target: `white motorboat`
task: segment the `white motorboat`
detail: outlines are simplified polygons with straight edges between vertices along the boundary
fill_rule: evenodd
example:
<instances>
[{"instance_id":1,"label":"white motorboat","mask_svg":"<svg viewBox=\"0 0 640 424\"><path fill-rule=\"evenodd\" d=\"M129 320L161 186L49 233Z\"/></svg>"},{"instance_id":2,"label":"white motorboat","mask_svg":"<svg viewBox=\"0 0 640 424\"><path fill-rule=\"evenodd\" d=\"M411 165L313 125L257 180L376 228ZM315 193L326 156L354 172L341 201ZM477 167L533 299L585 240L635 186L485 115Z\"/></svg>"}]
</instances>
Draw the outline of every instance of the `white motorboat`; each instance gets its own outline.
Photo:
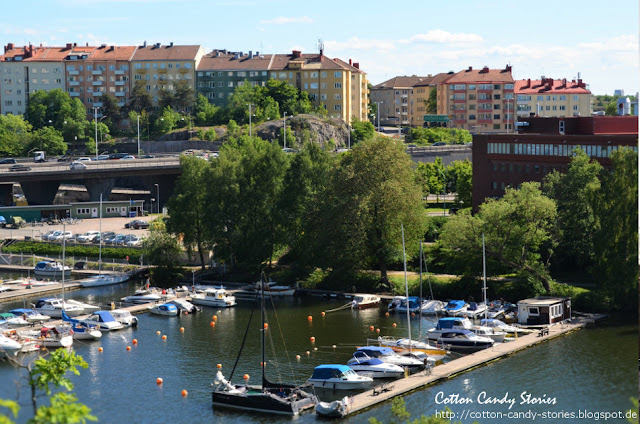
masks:
<instances>
[{"instance_id":1,"label":"white motorboat","mask_svg":"<svg viewBox=\"0 0 640 424\"><path fill-rule=\"evenodd\" d=\"M296 288L291 286L285 285L278 285L276 282L270 281L264 285L264 291L265 295L270 296L292 296L296 293ZM261 282L257 282L255 286L256 291L260 291Z\"/></svg>"},{"instance_id":2,"label":"white motorboat","mask_svg":"<svg viewBox=\"0 0 640 424\"><path fill-rule=\"evenodd\" d=\"M507 324L500 320L496 319L482 319L480 322L481 325L486 327L493 328L497 329L504 332L509 336L514 336L518 334L524 334L533 332L533 330L527 329L522 328Z\"/></svg>"},{"instance_id":3,"label":"white motorboat","mask_svg":"<svg viewBox=\"0 0 640 424\"><path fill-rule=\"evenodd\" d=\"M153 288L149 289L144 288L135 291L133 295L127 296L121 299L124 302L136 304L149 303L159 302L159 301L163 300L163 296L158 290Z\"/></svg>"},{"instance_id":4,"label":"white motorboat","mask_svg":"<svg viewBox=\"0 0 640 424\"><path fill-rule=\"evenodd\" d=\"M4 335L0 333L0 358L10 356L14 356L22 350L22 344L15 340Z\"/></svg>"},{"instance_id":5,"label":"white motorboat","mask_svg":"<svg viewBox=\"0 0 640 424\"><path fill-rule=\"evenodd\" d=\"M41 314L56 318L62 318L62 310L69 316L72 317L80 315L83 313L83 308L77 307L79 306L69 304L63 300L55 298L47 298L38 300L33 309L37 312Z\"/></svg>"},{"instance_id":6,"label":"white motorboat","mask_svg":"<svg viewBox=\"0 0 640 424\"><path fill-rule=\"evenodd\" d=\"M400 367L400 366L385 362L377 358L372 358L361 352L358 356L357 354L347 362L347 365L355 371L360 374L374 378L394 378L401 377L404 373L404 368Z\"/></svg>"},{"instance_id":7,"label":"white motorboat","mask_svg":"<svg viewBox=\"0 0 640 424\"><path fill-rule=\"evenodd\" d=\"M324 388L337 390L362 389L367 388L374 380L370 377L363 376L357 374L353 369L346 365L334 364L327 364L315 367L313 375L306 381L317 388Z\"/></svg>"},{"instance_id":8,"label":"white motorboat","mask_svg":"<svg viewBox=\"0 0 640 424\"><path fill-rule=\"evenodd\" d=\"M477 318L483 315L487 309L487 305L483 302L478 303L474 302L469 302L469 303L466 309L460 313L460 316L473 319Z\"/></svg>"},{"instance_id":9,"label":"white motorboat","mask_svg":"<svg viewBox=\"0 0 640 424\"><path fill-rule=\"evenodd\" d=\"M65 302L70 305L74 305L79 307L83 310L82 314L90 314L97 311L101 309L101 307L99 306L86 303L82 302L72 299L69 299Z\"/></svg>"},{"instance_id":10,"label":"white motorboat","mask_svg":"<svg viewBox=\"0 0 640 424\"><path fill-rule=\"evenodd\" d=\"M90 327L83 325L80 323L75 323L70 326L66 327L58 326L58 331L68 331L72 336L73 340L96 340L102 338L102 332L94 327Z\"/></svg>"},{"instance_id":11,"label":"white motorboat","mask_svg":"<svg viewBox=\"0 0 640 424\"><path fill-rule=\"evenodd\" d=\"M381 299L378 295L362 294L355 294L352 301L351 306L352 309L359 309L374 308L379 306Z\"/></svg>"},{"instance_id":12,"label":"white motorboat","mask_svg":"<svg viewBox=\"0 0 640 424\"><path fill-rule=\"evenodd\" d=\"M111 274L98 274L100 275L93 276L80 281L81 285L84 287L93 287L111 285L117 284L125 282L129 280L129 275L125 274L109 275Z\"/></svg>"},{"instance_id":13,"label":"white motorboat","mask_svg":"<svg viewBox=\"0 0 640 424\"><path fill-rule=\"evenodd\" d=\"M421 313L425 315L434 315L442 313L443 309L445 305L444 302L437 300L427 300L423 302L421 309Z\"/></svg>"},{"instance_id":14,"label":"white motorboat","mask_svg":"<svg viewBox=\"0 0 640 424\"><path fill-rule=\"evenodd\" d=\"M389 312L407 312L407 302L408 304L408 308L410 313L415 313L421 311L421 305L420 298L416 296L409 296L408 301L406 296L395 296L389 304L388 307Z\"/></svg>"},{"instance_id":15,"label":"white motorboat","mask_svg":"<svg viewBox=\"0 0 640 424\"><path fill-rule=\"evenodd\" d=\"M432 345L427 342L423 342L416 340L410 340L407 338L396 339L389 336L379 336L378 341L380 346L388 347L399 353L405 353L410 351L421 351L426 354L435 361L441 361L448 354L447 350Z\"/></svg>"},{"instance_id":16,"label":"white motorboat","mask_svg":"<svg viewBox=\"0 0 640 424\"><path fill-rule=\"evenodd\" d=\"M228 295L225 289L221 287L222 288L214 288L208 289L201 293L196 293L192 295L191 301L194 305L198 305L218 307L230 307L236 305L236 300L235 296Z\"/></svg>"},{"instance_id":17,"label":"white motorboat","mask_svg":"<svg viewBox=\"0 0 640 424\"><path fill-rule=\"evenodd\" d=\"M10 311L13 315L20 316L24 319L30 323L38 323L46 321L52 317L45 315L41 314L31 309L23 308L18 308Z\"/></svg>"},{"instance_id":18,"label":"white motorboat","mask_svg":"<svg viewBox=\"0 0 640 424\"><path fill-rule=\"evenodd\" d=\"M72 336L69 332L61 331L53 327L43 327L39 330L25 330L18 333L22 338L31 339L36 339L39 346L46 348L67 348L73 345L73 340Z\"/></svg>"},{"instance_id":19,"label":"white motorboat","mask_svg":"<svg viewBox=\"0 0 640 424\"><path fill-rule=\"evenodd\" d=\"M174 304L170 303L164 304L157 304L150 309L150 312L154 314L166 316L177 316L179 313L178 307Z\"/></svg>"},{"instance_id":20,"label":"white motorboat","mask_svg":"<svg viewBox=\"0 0 640 424\"><path fill-rule=\"evenodd\" d=\"M15 353L23 353L37 351L40 349L40 345L38 341L39 334L38 331L30 330L35 334L32 336L25 336L18 332L20 330L13 329L11 330L7 330L0 334L20 344L21 348Z\"/></svg>"},{"instance_id":21,"label":"white motorboat","mask_svg":"<svg viewBox=\"0 0 640 424\"><path fill-rule=\"evenodd\" d=\"M446 316L453 317L461 316L463 312L467 309L468 305L465 301L461 300L450 300L443 309L443 311Z\"/></svg>"},{"instance_id":22,"label":"white motorboat","mask_svg":"<svg viewBox=\"0 0 640 424\"><path fill-rule=\"evenodd\" d=\"M452 349L461 350L478 350L487 348L493 346L494 342L491 338L480 336L473 332L468 330L459 330L453 329L442 332L439 336L438 344L447 346Z\"/></svg>"},{"instance_id":23,"label":"white motorboat","mask_svg":"<svg viewBox=\"0 0 640 424\"><path fill-rule=\"evenodd\" d=\"M85 319L77 320L81 323L88 326L96 327L102 331L111 331L118 330L124 328L124 324L123 324L118 321L116 321L110 311L97 311Z\"/></svg>"},{"instance_id":24,"label":"white motorboat","mask_svg":"<svg viewBox=\"0 0 640 424\"><path fill-rule=\"evenodd\" d=\"M379 359L387 363L396 365L404 368L415 369L421 368L425 365L423 361L396 353L394 350L389 347L377 346L364 346L357 349L357 351L352 355L355 357L367 357Z\"/></svg>"},{"instance_id":25,"label":"white motorboat","mask_svg":"<svg viewBox=\"0 0 640 424\"><path fill-rule=\"evenodd\" d=\"M47 261L41 261L36 264L33 271L36 276L52 278L57 278L62 276L69 277L71 274L71 267L64 265L57 261L49 260Z\"/></svg>"},{"instance_id":26,"label":"white motorboat","mask_svg":"<svg viewBox=\"0 0 640 424\"><path fill-rule=\"evenodd\" d=\"M501 342L505 339L506 333L495 328L473 325L471 321L467 318L459 317L454 318L440 318L435 328L428 330L428 340L438 341L440 338L442 333L451 330L466 330L471 331L481 336L489 337L496 342Z\"/></svg>"},{"instance_id":27,"label":"white motorboat","mask_svg":"<svg viewBox=\"0 0 640 424\"><path fill-rule=\"evenodd\" d=\"M176 298L172 300L167 303L173 304L177 307L180 313L191 313L198 312L200 309L192 303L183 298Z\"/></svg>"},{"instance_id":28,"label":"white motorboat","mask_svg":"<svg viewBox=\"0 0 640 424\"><path fill-rule=\"evenodd\" d=\"M6 326L14 328L19 327L30 325L30 322L25 319L21 316L17 316L11 313L0 313L0 326Z\"/></svg>"},{"instance_id":29,"label":"white motorboat","mask_svg":"<svg viewBox=\"0 0 640 424\"><path fill-rule=\"evenodd\" d=\"M138 323L138 319L129 312L131 311L120 309L116 309L109 311L114 318L114 319L122 324L127 327L136 327Z\"/></svg>"}]
</instances>

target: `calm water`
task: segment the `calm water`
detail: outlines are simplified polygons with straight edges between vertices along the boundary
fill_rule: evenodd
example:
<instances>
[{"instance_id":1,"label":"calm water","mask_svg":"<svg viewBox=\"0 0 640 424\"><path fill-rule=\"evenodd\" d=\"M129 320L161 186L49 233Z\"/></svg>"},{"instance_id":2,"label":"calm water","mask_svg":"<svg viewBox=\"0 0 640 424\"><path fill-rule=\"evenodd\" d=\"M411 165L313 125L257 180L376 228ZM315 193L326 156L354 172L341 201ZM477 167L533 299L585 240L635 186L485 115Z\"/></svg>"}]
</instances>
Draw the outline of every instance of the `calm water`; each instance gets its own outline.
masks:
<instances>
[{"instance_id":1,"label":"calm water","mask_svg":"<svg viewBox=\"0 0 640 424\"><path fill-rule=\"evenodd\" d=\"M147 314L139 315L139 328L104 334L99 342L74 342L74 348L90 365L73 379L79 400L90 406L101 423L208 423L279 422L291 419L212 409L209 384L213 382L217 362L222 364L225 376L229 376L243 337L250 314L251 303L241 301L235 308L221 310L205 308L203 313L171 318ZM512 412L609 411L625 410L631 407L630 398L638 395L638 326L609 322L538 346L406 396L407 409L415 419L421 414L430 415L444 408L435 401L452 395L472 399L472 405L448 405L455 413L462 414L466 411L509 412L508 405L477 405L478 395L484 391L490 397L516 399ZM316 365L324 363L346 363L357 345L366 344L366 338L375 336L368 327L381 328L381 334L404 336L406 332L406 316L385 317L382 309L356 312L349 310L328 313L323 319L320 312L341 306L345 301L306 297L277 300L276 314L270 313L267 346L267 375L269 379L301 383L309 377ZM233 381L242 381L243 374L249 374L251 383L259 383L260 344L258 327L260 319L258 309ZM26 421L30 412L24 376L7 363L0 363L0 398L17 399L16 382L22 384L20 403L25 413L20 416L20 422ZM66 296L106 304L133 292L136 287L132 284L74 291ZM372 415L385 422L391 422L390 402L345 420L350 423L365 423ZM556 405L519 405L520 395L525 390L534 397L555 398ZM321 400L331 400L344 396L344 392L318 391ZM463 422L506 422L508 419L466 417ZM308 414L295 419L301 423L316 421L315 414ZM22 302L0 305L0 312L22 306ZM535 422L578 422L578 420L544 420L538 416ZM214 314L218 316L217 324L212 329L210 322ZM155 385L157 376L165 379L162 386ZM418 318L411 321L413 330L418 328ZM183 388L189 393L185 399L180 395ZM430 323L423 318L423 332ZM157 332L168 335L164 342ZM137 346L130 343L134 337L138 340ZM523 418L514 422L532 422Z\"/></svg>"}]
</instances>

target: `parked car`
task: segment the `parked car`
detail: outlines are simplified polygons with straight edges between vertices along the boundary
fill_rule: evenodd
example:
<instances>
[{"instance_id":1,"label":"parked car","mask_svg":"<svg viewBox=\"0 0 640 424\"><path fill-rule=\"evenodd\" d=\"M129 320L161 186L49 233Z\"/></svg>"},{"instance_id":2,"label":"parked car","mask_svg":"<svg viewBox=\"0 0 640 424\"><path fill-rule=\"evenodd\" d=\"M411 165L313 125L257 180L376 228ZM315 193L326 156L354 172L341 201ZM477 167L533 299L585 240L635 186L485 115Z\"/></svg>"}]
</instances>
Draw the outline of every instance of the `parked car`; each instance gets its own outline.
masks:
<instances>
[{"instance_id":1,"label":"parked car","mask_svg":"<svg viewBox=\"0 0 640 424\"><path fill-rule=\"evenodd\" d=\"M31 171L31 167L25 165L19 164L14 164L16 165L13 165L8 169L12 172L20 172Z\"/></svg>"},{"instance_id":2,"label":"parked car","mask_svg":"<svg viewBox=\"0 0 640 424\"><path fill-rule=\"evenodd\" d=\"M64 239L68 240L69 239L74 235L71 231L67 231L63 232L58 230L57 234L55 234L49 237L48 241L60 242Z\"/></svg>"},{"instance_id":3,"label":"parked car","mask_svg":"<svg viewBox=\"0 0 640 424\"><path fill-rule=\"evenodd\" d=\"M117 245L124 245L128 239L129 237L129 235L122 234L118 234L114 239L112 243L112 244Z\"/></svg>"},{"instance_id":4,"label":"parked car","mask_svg":"<svg viewBox=\"0 0 640 424\"><path fill-rule=\"evenodd\" d=\"M101 234L97 231L88 231L84 233L77 236L76 240L81 243L85 243L89 242L93 240L95 236Z\"/></svg>"},{"instance_id":5,"label":"parked car","mask_svg":"<svg viewBox=\"0 0 640 424\"><path fill-rule=\"evenodd\" d=\"M17 163L16 159L12 158L5 158L0 160L0 164L15 164Z\"/></svg>"},{"instance_id":6,"label":"parked car","mask_svg":"<svg viewBox=\"0 0 640 424\"><path fill-rule=\"evenodd\" d=\"M142 240L136 236L134 235L127 241L126 245L130 247L136 247L141 245Z\"/></svg>"},{"instance_id":7,"label":"parked car","mask_svg":"<svg viewBox=\"0 0 640 424\"><path fill-rule=\"evenodd\" d=\"M131 155L126 155L128 156L125 156L119 159L122 160L129 160L136 159L135 156Z\"/></svg>"},{"instance_id":8,"label":"parked car","mask_svg":"<svg viewBox=\"0 0 640 424\"><path fill-rule=\"evenodd\" d=\"M89 157L79 157L79 158L74 161L80 162L89 161L93 160Z\"/></svg>"},{"instance_id":9,"label":"parked car","mask_svg":"<svg viewBox=\"0 0 640 424\"><path fill-rule=\"evenodd\" d=\"M51 240L61 235L62 231L58 230L54 231L50 231L42 235L42 240L45 241L53 241Z\"/></svg>"},{"instance_id":10,"label":"parked car","mask_svg":"<svg viewBox=\"0 0 640 424\"><path fill-rule=\"evenodd\" d=\"M113 244L114 241L117 235L116 234L112 232L107 232L109 233L103 233L102 236L102 243L105 244Z\"/></svg>"},{"instance_id":11,"label":"parked car","mask_svg":"<svg viewBox=\"0 0 640 424\"><path fill-rule=\"evenodd\" d=\"M97 158L91 158L92 161L97 160L106 160L110 159L110 155L104 154L100 154L102 155L98 155Z\"/></svg>"},{"instance_id":12,"label":"parked car","mask_svg":"<svg viewBox=\"0 0 640 424\"><path fill-rule=\"evenodd\" d=\"M147 154L142 156L139 158L144 159L155 158L155 156L150 154Z\"/></svg>"},{"instance_id":13,"label":"parked car","mask_svg":"<svg viewBox=\"0 0 640 424\"><path fill-rule=\"evenodd\" d=\"M442 142L436 142L431 145L433 146L444 146L448 143Z\"/></svg>"},{"instance_id":14,"label":"parked car","mask_svg":"<svg viewBox=\"0 0 640 424\"><path fill-rule=\"evenodd\" d=\"M126 153L113 153L108 156L109 161L110 160L112 160L121 159L129 155Z\"/></svg>"},{"instance_id":15,"label":"parked car","mask_svg":"<svg viewBox=\"0 0 640 424\"><path fill-rule=\"evenodd\" d=\"M149 226L148 222L140 220L134 220L124 225L125 228L140 229L145 229L149 228Z\"/></svg>"},{"instance_id":16,"label":"parked car","mask_svg":"<svg viewBox=\"0 0 640 424\"><path fill-rule=\"evenodd\" d=\"M75 161L70 164L70 170L86 170L87 168L87 167L84 163L76 161Z\"/></svg>"}]
</instances>

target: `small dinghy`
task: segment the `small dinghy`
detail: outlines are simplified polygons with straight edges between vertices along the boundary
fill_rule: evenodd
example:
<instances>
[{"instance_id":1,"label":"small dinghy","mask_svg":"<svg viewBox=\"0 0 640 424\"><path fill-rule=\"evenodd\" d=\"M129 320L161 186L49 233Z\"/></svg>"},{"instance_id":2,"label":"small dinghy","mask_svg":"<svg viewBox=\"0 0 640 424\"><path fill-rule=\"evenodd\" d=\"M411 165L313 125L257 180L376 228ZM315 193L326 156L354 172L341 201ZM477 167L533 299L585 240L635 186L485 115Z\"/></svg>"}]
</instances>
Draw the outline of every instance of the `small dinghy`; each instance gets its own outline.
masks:
<instances>
[{"instance_id":1,"label":"small dinghy","mask_svg":"<svg viewBox=\"0 0 640 424\"><path fill-rule=\"evenodd\" d=\"M316 406L316 413L321 416L332 418L340 418L344 417L347 413L348 405L349 404L348 397L345 396L344 398L331 402L319 402Z\"/></svg>"}]
</instances>

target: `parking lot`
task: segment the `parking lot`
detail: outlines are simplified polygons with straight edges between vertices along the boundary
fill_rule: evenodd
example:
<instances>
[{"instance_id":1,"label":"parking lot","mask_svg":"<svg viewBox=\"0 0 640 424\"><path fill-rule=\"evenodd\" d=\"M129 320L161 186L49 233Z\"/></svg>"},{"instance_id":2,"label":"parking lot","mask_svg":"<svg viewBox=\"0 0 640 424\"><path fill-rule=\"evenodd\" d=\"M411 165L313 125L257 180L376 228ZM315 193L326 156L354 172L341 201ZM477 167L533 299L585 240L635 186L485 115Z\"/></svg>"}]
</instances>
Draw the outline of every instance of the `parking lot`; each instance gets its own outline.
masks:
<instances>
[{"instance_id":1,"label":"parking lot","mask_svg":"<svg viewBox=\"0 0 640 424\"><path fill-rule=\"evenodd\" d=\"M0 228L0 238L5 239L14 238L12 239L22 240L26 237L35 240L40 240L42 235L50 231L61 230L71 231L73 235L80 234L90 231L100 231L100 221L97 217L93 219L85 219L80 222L70 225L57 224L51 225L46 224L34 226L28 225L27 227L19 229L5 228ZM134 229L124 228L125 224L136 219L149 222L153 220L156 216L150 216L135 218L126 218L118 217L102 219L102 232L113 232L117 234L135 235L139 238L148 237L149 229Z\"/></svg>"}]
</instances>

